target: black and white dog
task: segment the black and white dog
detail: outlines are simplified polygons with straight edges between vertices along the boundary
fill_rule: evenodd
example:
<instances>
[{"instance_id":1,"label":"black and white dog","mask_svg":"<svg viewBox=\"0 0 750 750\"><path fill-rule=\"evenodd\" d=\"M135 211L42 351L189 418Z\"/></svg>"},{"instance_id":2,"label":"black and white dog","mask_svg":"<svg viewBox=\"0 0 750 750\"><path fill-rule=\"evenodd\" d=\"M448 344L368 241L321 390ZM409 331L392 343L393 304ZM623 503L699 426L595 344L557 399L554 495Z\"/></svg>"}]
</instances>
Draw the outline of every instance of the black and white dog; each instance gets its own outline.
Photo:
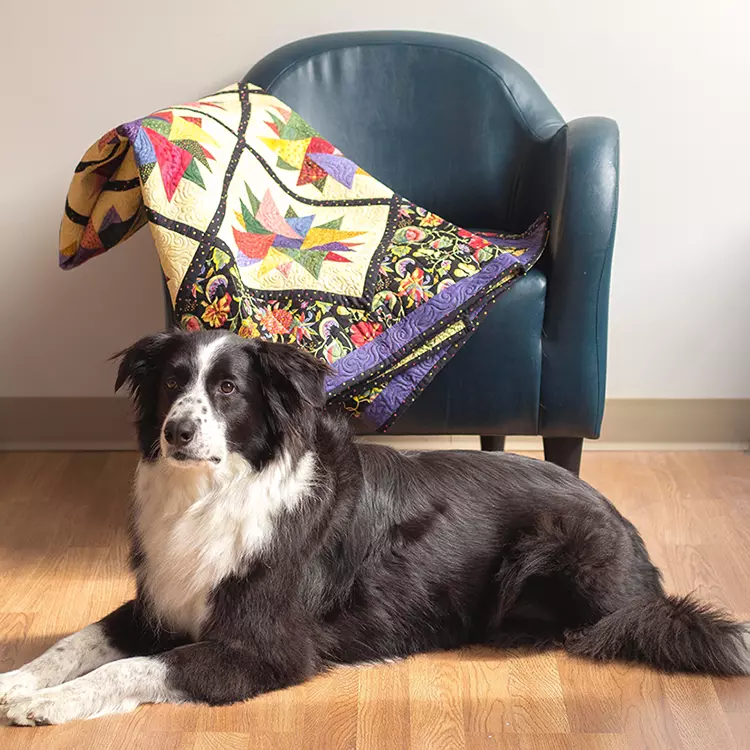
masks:
<instances>
[{"instance_id":1,"label":"black and white dog","mask_svg":"<svg viewBox=\"0 0 750 750\"><path fill-rule=\"evenodd\" d=\"M137 472L132 515L132 563L137 581L137 597L98 622L66 638L23 668L0 676L0 713L16 724L47 724L128 711L142 703L187 701L226 704L299 683L333 665L371 661L472 644L564 648L569 653L601 660L625 659L667 670L727 675L750 674L749 628L689 599L668 596L635 528L596 490L554 465L513 455L472 452L398 452L389 448L354 443L344 421L323 411L325 366L295 347L242 339L227 333L172 333L145 338L123 353L116 386L128 383L136 399L141 459Z\"/></svg>"}]
</instances>

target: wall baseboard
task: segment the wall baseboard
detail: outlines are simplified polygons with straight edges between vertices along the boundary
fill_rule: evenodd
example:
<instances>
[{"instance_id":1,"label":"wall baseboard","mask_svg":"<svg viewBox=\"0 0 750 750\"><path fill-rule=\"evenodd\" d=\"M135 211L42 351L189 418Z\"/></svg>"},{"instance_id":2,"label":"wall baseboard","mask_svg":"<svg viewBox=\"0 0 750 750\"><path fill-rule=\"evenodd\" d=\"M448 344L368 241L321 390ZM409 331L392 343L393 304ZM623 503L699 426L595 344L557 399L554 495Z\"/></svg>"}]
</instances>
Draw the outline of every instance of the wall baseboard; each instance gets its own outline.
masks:
<instances>
[{"instance_id":1,"label":"wall baseboard","mask_svg":"<svg viewBox=\"0 0 750 750\"><path fill-rule=\"evenodd\" d=\"M612 399L607 401L601 437L599 441L586 441L587 450L747 450L750 440L750 399ZM96 398L0 398L0 451L110 450L135 450L131 408L128 399L117 397ZM513 450L541 450L541 439L533 437L510 437L506 446ZM393 436L374 438L406 447L411 441L430 442L430 436L410 437ZM459 447L478 447L478 440L470 436L454 436L449 443Z\"/></svg>"}]
</instances>

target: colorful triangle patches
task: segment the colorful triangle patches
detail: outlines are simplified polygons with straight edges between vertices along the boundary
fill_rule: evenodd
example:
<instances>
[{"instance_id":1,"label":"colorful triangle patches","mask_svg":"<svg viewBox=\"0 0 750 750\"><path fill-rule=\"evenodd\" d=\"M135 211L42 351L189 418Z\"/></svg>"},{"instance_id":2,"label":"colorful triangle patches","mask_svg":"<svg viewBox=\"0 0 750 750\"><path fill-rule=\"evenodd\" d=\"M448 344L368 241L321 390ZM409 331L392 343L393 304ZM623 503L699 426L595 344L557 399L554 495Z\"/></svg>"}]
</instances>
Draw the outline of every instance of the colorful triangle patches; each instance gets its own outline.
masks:
<instances>
[{"instance_id":1,"label":"colorful triangle patches","mask_svg":"<svg viewBox=\"0 0 750 750\"><path fill-rule=\"evenodd\" d=\"M249 204L240 199L240 211L234 212L241 229L233 227L234 238L240 253L236 256L240 266L248 266L260 263L259 271L263 275L276 270L286 278L295 262L317 279L325 261L350 263L345 254L350 252L359 244L349 241L363 233L340 230L342 218L314 227L315 215L297 216L291 208L282 216L268 190L260 201L245 184Z\"/></svg>"},{"instance_id":2,"label":"colorful triangle patches","mask_svg":"<svg viewBox=\"0 0 750 750\"><path fill-rule=\"evenodd\" d=\"M367 174L331 144L322 139L298 114L282 108L277 108L278 116L270 111L271 121L266 123L276 137L263 137L259 139L277 154L277 168L298 172L297 186L312 184L322 191L329 177L348 188L352 188L355 174Z\"/></svg>"},{"instance_id":3,"label":"colorful triangle patches","mask_svg":"<svg viewBox=\"0 0 750 750\"><path fill-rule=\"evenodd\" d=\"M157 163L167 199L171 202L179 184L184 179L205 189L205 183L198 164L211 173L210 161L215 159L206 146L218 147L217 143L202 127L202 117L181 116L169 111L163 111L130 124L129 136L136 153L142 183L146 185Z\"/></svg>"}]
</instances>

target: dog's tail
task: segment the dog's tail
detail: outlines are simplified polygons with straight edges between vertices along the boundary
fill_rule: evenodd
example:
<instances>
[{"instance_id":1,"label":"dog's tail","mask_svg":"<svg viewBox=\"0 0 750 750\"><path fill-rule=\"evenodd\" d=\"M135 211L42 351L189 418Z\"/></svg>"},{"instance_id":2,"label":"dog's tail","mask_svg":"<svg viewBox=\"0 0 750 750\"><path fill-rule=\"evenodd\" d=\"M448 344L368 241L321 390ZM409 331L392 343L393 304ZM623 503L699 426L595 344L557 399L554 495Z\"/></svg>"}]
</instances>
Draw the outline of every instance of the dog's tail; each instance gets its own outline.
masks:
<instances>
[{"instance_id":1,"label":"dog's tail","mask_svg":"<svg viewBox=\"0 0 750 750\"><path fill-rule=\"evenodd\" d=\"M606 616L591 626L567 634L564 647L569 653L599 660L623 660L644 663L665 671L702 673L721 676L750 675L750 625L734 622L721 612L687 597L657 596L633 603Z\"/></svg>"}]
</instances>

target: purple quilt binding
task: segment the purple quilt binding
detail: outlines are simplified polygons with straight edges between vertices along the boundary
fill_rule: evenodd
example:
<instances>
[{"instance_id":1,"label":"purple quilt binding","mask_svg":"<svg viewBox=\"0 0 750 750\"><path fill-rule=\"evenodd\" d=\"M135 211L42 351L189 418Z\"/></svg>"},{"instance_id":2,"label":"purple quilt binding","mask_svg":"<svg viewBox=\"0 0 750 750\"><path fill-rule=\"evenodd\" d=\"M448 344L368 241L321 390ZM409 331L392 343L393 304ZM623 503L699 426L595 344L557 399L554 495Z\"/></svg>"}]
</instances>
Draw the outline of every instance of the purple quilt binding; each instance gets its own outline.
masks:
<instances>
[{"instance_id":1,"label":"purple quilt binding","mask_svg":"<svg viewBox=\"0 0 750 750\"><path fill-rule=\"evenodd\" d=\"M326 389L329 396L342 392L355 381L361 381L374 371L385 369L389 363L396 359L401 349L413 343L415 339L425 338L432 327L445 323L445 319L458 317L465 310L469 320L475 322L500 293L508 288L536 260L538 249L546 234L546 226L541 222L531 233L522 238L499 239L497 245L527 250L519 256L503 255L488 263L481 271L445 289L381 335L336 363L336 371L326 380ZM445 344L394 377L365 412L366 422L375 430L381 429L409 404L436 373L451 348L451 344ZM471 306L472 300L476 300L513 266L518 266L518 274L479 302ZM462 339L462 343L470 335L470 331ZM482 234L489 239L494 239L488 234Z\"/></svg>"},{"instance_id":2,"label":"purple quilt binding","mask_svg":"<svg viewBox=\"0 0 750 750\"><path fill-rule=\"evenodd\" d=\"M522 238L504 239L497 242L503 247L524 248L527 252L517 257L510 254L503 255L486 264L479 272L447 288L424 303L402 320L384 332L374 340L357 349L336 363L335 373L326 380L326 389L329 396L338 394L355 381L361 381L375 369L383 369L394 360L399 350L426 334L431 328L458 311L515 265L521 274L526 271L530 262L534 260L546 235L546 225L541 221L529 235Z\"/></svg>"}]
</instances>

